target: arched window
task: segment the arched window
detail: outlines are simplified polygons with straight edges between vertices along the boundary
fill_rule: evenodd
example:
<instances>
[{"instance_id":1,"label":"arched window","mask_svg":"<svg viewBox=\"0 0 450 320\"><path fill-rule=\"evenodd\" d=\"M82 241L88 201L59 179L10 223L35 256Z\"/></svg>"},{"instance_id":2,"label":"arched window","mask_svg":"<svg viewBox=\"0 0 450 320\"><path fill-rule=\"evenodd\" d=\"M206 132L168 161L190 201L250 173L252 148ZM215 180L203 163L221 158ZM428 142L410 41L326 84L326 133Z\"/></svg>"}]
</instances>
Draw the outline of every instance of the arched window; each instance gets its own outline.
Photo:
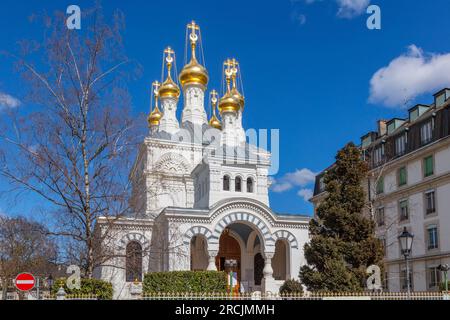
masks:
<instances>
[{"instance_id":1,"label":"arched window","mask_svg":"<svg viewBox=\"0 0 450 320\"><path fill-rule=\"evenodd\" d=\"M242 181L241 177L236 177L235 180L235 191L237 192L241 192L242 190Z\"/></svg>"},{"instance_id":2,"label":"arched window","mask_svg":"<svg viewBox=\"0 0 450 320\"><path fill-rule=\"evenodd\" d=\"M142 281L142 248L140 244L136 241L132 241L127 245L126 250L126 282L133 282L136 280L140 282Z\"/></svg>"},{"instance_id":3,"label":"arched window","mask_svg":"<svg viewBox=\"0 0 450 320\"><path fill-rule=\"evenodd\" d=\"M247 192L251 193L255 192L253 190L253 180L250 176L248 179L247 177Z\"/></svg>"},{"instance_id":4,"label":"arched window","mask_svg":"<svg viewBox=\"0 0 450 320\"><path fill-rule=\"evenodd\" d=\"M225 191L229 191L230 189L230 177L227 175L226 174L223 178L223 190Z\"/></svg>"}]
</instances>

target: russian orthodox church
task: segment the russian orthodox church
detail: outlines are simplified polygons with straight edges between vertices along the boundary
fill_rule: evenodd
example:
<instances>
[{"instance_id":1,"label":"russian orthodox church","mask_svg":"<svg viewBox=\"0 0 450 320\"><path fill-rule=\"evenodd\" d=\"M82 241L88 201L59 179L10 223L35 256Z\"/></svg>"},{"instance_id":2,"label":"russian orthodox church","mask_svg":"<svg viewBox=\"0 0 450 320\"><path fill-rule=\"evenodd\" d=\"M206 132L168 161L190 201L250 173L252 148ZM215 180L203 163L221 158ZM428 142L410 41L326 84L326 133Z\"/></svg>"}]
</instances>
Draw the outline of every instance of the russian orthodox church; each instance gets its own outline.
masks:
<instances>
[{"instance_id":1,"label":"russian orthodox church","mask_svg":"<svg viewBox=\"0 0 450 320\"><path fill-rule=\"evenodd\" d=\"M141 145L130 178L133 190L131 202L135 215L114 220L103 218L98 219L99 230L105 235L102 239L103 247L108 247L113 254L96 271L97 277L113 283L115 298L129 298L132 284L143 281L143 275L150 272L184 270L215 270L231 272L234 279L234 289L242 292L265 291L276 292L286 279L297 278L300 266L304 264L303 246L308 240L308 217L297 215L279 215L272 211L269 204L268 190L270 183L268 175L272 157L269 152L247 142L242 120L246 110L239 65L235 59L227 59L223 66L223 93L220 97L216 90L207 91L209 76L204 64L200 27L193 21L187 27L186 45L190 60L177 76L175 53L171 48L164 49L163 66L163 82L153 82L151 110L148 118L149 134ZM208 121L205 105L206 94L211 113ZM177 118L177 109L182 107L181 122ZM179 106L181 93L183 106Z\"/></svg>"}]
</instances>

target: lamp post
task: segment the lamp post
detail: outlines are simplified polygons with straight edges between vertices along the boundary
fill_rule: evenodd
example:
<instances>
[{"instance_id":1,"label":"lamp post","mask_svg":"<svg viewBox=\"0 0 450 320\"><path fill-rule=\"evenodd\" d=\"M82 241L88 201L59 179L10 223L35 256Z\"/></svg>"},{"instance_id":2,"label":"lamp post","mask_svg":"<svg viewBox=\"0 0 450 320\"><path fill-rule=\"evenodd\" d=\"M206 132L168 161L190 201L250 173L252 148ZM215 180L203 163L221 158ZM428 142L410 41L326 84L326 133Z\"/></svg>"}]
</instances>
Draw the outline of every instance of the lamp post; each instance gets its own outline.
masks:
<instances>
[{"instance_id":1,"label":"lamp post","mask_svg":"<svg viewBox=\"0 0 450 320\"><path fill-rule=\"evenodd\" d=\"M409 263L409 258L411 254L412 245L413 241L414 235L408 232L408 231L405 226L404 229L402 233L398 236L398 239L400 243L401 251L405 258L406 266L406 276L407 288L408 298L410 298L411 288L410 282Z\"/></svg>"},{"instance_id":2,"label":"lamp post","mask_svg":"<svg viewBox=\"0 0 450 320\"><path fill-rule=\"evenodd\" d=\"M52 274L50 274L47 278L46 283L47 281L47 285L49 289L49 295L51 295L52 288L54 283L54 280Z\"/></svg>"},{"instance_id":3,"label":"lamp post","mask_svg":"<svg viewBox=\"0 0 450 320\"><path fill-rule=\"evenodd\" d=\"M448 282L447 273L450 269L450 265L448 264L440 264L438 268L440 271L444 273L444 284L445 294L448 295Z\"/></svg>"}]
</instances>

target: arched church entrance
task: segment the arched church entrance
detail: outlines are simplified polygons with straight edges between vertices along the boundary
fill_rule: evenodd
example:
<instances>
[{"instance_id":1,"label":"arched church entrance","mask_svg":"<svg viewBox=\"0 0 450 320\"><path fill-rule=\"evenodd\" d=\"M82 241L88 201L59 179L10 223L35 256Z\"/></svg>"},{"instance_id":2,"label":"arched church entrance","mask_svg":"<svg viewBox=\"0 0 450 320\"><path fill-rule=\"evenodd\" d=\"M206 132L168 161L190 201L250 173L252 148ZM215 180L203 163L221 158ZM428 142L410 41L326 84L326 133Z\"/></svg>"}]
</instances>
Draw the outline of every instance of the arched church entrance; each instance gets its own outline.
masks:
<instances>
[{"instance_id":1,"label":"arched church entrance","mask_svg":"<svg viewBox=\"0 0 450 320\"><path fill-rule=\"evenodd\" d=\"M241 247L237 239L238 235L234 234L231 228L227 227L222 233L219 242L219 249L218 254L216 257L216 266L218 271L232 271L237 273L237 279L239 284L241 280ZM236 266L231 269L227 268L226 264L227 260L234 260L237 262Z\"/></svg>"}]
</instances>

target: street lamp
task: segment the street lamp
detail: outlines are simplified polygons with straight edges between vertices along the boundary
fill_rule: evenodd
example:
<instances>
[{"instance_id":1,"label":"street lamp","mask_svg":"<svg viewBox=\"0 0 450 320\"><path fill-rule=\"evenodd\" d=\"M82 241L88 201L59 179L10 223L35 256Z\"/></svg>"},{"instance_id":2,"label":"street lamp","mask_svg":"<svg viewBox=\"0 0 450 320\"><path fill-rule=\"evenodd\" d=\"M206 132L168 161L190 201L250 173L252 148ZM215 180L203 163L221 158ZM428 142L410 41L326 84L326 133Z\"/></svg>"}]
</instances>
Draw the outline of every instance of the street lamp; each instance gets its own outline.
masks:
<instances>
[{"instance_id":1,"label":"street lamp","mask_svg":"<svg viewBox=\"0 0 450 320\"><path fill-rule=\"evenodd\" d=\"M411 290L410 285L409 262L409 258L411 254L411 252L413 241L414 235L408 232L407 228L405 226L403 231L398 237L400 243L401 249L401 251L405 258L406 266L406 274L407 286L408 298L410 298L410 294Z\"/></svg>"},{"instance_id":2,"label":"street lamp","mask_svg":"<svg viewBox=\"0 0 450 320\"><path fill-rule=\"evenodd\" d=\"M439 270L444 273L444 285L445 293L448 294L448 282L447 273L450 269L450 265L448 264L442 264L438 266L438 268Z\"/></svg>"},{"instance_id":3,"label":"street lamp","mask_svg":"<svg viewBox=\"0 0 450 320\"><path fill-rule=\"evenodd\" d=\"M52 274L50 274L47 278L46 283L47 281L47 285L49 289L49 293L51 296L51 292L54 282L54 280Z\"/></svg>"}]
</instances>

